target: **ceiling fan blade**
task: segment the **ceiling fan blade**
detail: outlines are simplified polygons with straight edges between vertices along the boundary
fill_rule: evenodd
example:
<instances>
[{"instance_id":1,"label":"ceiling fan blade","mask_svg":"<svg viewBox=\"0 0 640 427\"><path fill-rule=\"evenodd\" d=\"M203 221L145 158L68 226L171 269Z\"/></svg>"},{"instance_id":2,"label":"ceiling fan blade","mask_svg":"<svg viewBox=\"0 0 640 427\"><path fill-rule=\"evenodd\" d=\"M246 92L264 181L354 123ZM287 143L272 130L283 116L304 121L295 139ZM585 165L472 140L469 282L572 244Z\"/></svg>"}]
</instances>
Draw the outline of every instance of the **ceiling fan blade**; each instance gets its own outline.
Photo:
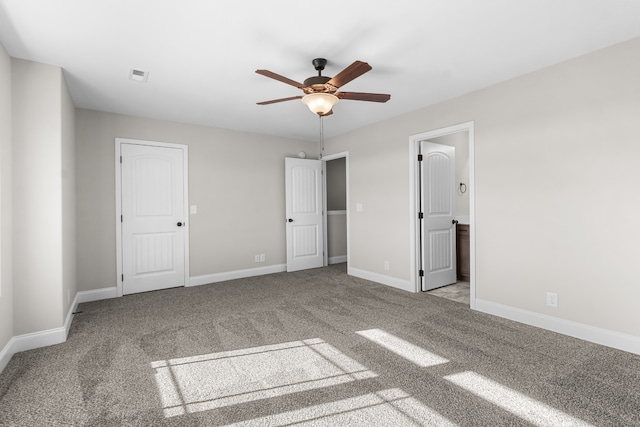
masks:
<instances>
[{"instance_id":1,"label":"ceiling fan blade","mask_svg":"<svg viewBox=\"0 0 640 427\"><path fill-rule=\"evenodd\" d=\"M255 72L262 75L279 81L293 86L302 89L306 86L301 83L294 81L288 78L272 72L268 70L257 69Z\"/></svg>"},{"instance_id":2,"label":"ceiling fan blade","mask_svg":"<svg viewBox=\"0 0 640 427\"><path fill-rule=\"evenodd\" d=\"M354 100L364 101L379 102L383 103L388 101L390 98L389 94L368 93L354 92L338 92L334 95L341 99Z\"/></svg>"},{"instance_id":3,"label":"ceiling fan blade","mask_svg":"<svg viewBox=\"0 0 640 427\"><path fill-rule=\"evenodd\" d=\"M326 113L321 115L321 117L323 117L328 116L333 114L333 110L330 110L330 111Z\"/></svg>"},{"instance_id":4,"label":"ceiling fan blade","mask_svg":"<svg viewBox=\"0 0 640 427\"><path fill-rule=\"evenodd\" d=\"M329 84L337 88L341 87L354 79L371 70L372 68L368 63L360 61L356 61L350 65L335 76L327 82Z\"/></svg>"},{"instance_id":5,"label":"ceiling fan blade","mask_svg":"<svg viewBox=\"0 0 640 427\"><path fill-rule=\"evenodd\" d=\"M302 96L298 96L285 98L270 100L268 101L258 102L257 105L265 105L282 102L298 99L300 99L304 96L300 95Z\"/></svg>"}]
</instances>

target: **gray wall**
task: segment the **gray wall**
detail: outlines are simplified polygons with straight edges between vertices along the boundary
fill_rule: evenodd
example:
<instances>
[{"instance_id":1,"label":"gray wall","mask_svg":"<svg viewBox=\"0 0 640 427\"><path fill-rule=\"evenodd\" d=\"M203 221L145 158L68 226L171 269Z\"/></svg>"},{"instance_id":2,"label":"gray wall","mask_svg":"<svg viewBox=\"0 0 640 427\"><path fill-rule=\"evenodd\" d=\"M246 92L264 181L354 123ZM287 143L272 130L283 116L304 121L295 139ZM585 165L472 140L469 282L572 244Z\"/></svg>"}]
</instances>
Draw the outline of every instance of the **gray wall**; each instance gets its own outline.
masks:
<instances>
[{"instance_id":1,"label":"gray wall","mask_svg":"<svg viewBox=\"0 0 640 427\"><path fill-rule=\"evenodd\" d=\"M0 293L0 349L5 348L11 337L62 328L77 292L75 234L75 110L62 71L59 67L11 58L0 46L0 128L0 258L1 262ZM11 218L21 218L14 222Z\"/></svg>"},{"instance_id":2,"label":"gray wall","mask_svg":"<svg viewBox=\"0 0 640 427\"><path fill-rule=\"evenodd\" d=\"M355 268L408 280L410 244L409 227L409 136L469 121L475 121L476 269L476 296L482 300L640 337L637 243L640 239L640 200L637 196L637 185L640 180L640 142L636 125L640 116L640 38L630 41L457 98L358 130L326 141L326 154L348 151L350 174L350 262ZM559 293L559 308L546 307L544 294L548 291ZM383 272L383 260L390 260L391 271ZM363 203L364 212L355 213L355 203Z\"/></svg>"},{"instance_id":3,"label":"gray wall","mask_svg":"<svg viewBox=\"0 0 640 427\"><path fill-rule=\"evenodd\" d=\"M326 210L346 210L346 158L339 158L326 162L327 204Z\"/></svg>"},{"instance_id":4,"label":"gray wall","mask_svg":"<svg viewBox=\"0 0 640 427\"><path fill-rule=\"evenodd\" d=\"M328 253L329 263L334 263L333 257L343 257L347 255L347 214L331 215L331 214L327 216L327 233Z\"/></svg>"},{"instance_id":5,"label":"gray wall","mask_svg":"<svg viewBox=\"0 0 640 427\"><path fill-rule=\"evenodd\" d=\"M13 216L21 220L13 222L13 273L21 285L14 287L14 335L18 335L56 328L63 326L62 273L62 247L63 243L62 224L62 186L61 175L62 153L61 147L62 123L62 72L60 68L34 62L12 59L13 143Z\"/></svg>"},{"instance_id":6,"label":"gray wall","mask_svg":"<svg viewBox=\"0 0 640 427\"><path fill-rule=\"evenodd\" d=\"M116 286L115 211L115 138L118 137L185 144L189 146L189 189L190 205L197 205L198 213L190 216L190 273L192 277L282 264L286 263L285 231L284 157L297 157L298 151L311 151L314 143L242 132L120 115L89 110L76 109L77 221L78 279L80 291L112 287ZM266 263L255 263L254 254L266 254Z\"/></svg>"},{"instance_id":7,"label":"gray wall","mask_svg":"<svg viewBox=\"0 0 640 427\"><path fill-rule=\"evenodd\" d=\"M0 95L0 144L0 352L4 348L13 335L13 288L12 265L12 167L11 132L12 126L11 101L12 97L11 80L11 59L0 43Z\"/></svg>"},{"instance_id":8,"label":"gray wall","mask_svg":"<svg viewBox=\"0 0 640 427\"><path fill-rule=\"evenodd\" d=\"M76 149L75 130L75 108L63 76L61 75L61 177L62 217L62 286L63 314L66 315L70 309L78 290L76 276L76 204L75 153Z\"/></svg>"},{"instance_id":9,"label":"gray wall","mask_svg":"<svg viewBox=\"0 0 640 427\"><path fill-rule=\"evenodd\" d=\"M343 257L347 255L347 217L346 213L336 213L331 211L346 211L346 158L338 158L326 162L327 204L326 209L328 213L327 220L327 232L328 250L329 263L333 262L332 258L337 257Z\"/></svg>"}]
</instances>

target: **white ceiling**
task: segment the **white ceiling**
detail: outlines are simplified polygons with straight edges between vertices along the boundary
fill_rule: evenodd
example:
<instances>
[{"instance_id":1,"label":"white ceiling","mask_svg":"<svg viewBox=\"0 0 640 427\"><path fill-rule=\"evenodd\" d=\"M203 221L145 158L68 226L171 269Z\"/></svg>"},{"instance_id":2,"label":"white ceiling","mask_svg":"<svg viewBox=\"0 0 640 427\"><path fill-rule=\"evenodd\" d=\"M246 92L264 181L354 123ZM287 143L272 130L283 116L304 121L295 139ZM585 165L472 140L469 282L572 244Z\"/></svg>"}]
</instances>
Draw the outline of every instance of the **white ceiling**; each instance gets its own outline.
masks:
<instances>
[{"instance_id":1,"label":"white ceiling","mask_svg":"<svg viewBox=\"0 0 640 427\"><path fill-rule=\"evenodd\" d=\"M318 138L318 119L298 100L258 107L255 102L303 94L299 89L254 73L261 67L300 82L316 73L310 60L322 56L329 61L324 75L333 76L357 59L368 62L374 69L344 86L344 91L391 93L391 100L385 104L344 100L334 107L334 114L324 119L324 137L330 137L494 84L640 35L640 0L402 0L374 2L370 0L244 0L0 0L0 40L11 56L62 67L76 107L260 133L313 140ZM147 84L127 79L130 67L150 71Z\"/></svg>"}]
</instances>

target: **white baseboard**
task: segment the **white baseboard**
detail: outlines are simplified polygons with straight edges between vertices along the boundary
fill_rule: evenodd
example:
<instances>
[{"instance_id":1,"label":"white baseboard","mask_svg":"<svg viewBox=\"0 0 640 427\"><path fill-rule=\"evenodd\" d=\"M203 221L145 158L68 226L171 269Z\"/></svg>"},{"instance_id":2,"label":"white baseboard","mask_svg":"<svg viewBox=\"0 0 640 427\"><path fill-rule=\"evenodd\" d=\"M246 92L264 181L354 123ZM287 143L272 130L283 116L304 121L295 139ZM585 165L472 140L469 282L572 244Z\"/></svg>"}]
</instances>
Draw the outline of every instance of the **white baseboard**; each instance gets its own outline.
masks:
<instances>
[{"instance_id":1,"label":"white baseboard","mask_svg":"<svg viewBox=\"0 0 640 427\"><path fill-rule=\"evenodd\" d=\"M117 298L117 289L114 285L114 287L104 288L92 290L78 292L77 298L79 303L83 303L113 298Z\"/></svg>"},{"instance_id":2,"label":"white baseboard","mask_svg":"<svg viewBox=\"0 0 640 427\"><path fill-rule=\"evenodd\" d=\"M367 271L354 268L347 266L347 273L350 275L379 283L399 289L409 292L415 293L416 291L415 287L410 281L391 277Z\"/></svg>"},{"instance_id":3,"label":"white baseboard","mask_svg":"<svg viewBox=\"0 0 640 427\"><path fill-rule=\"evenodd\" d=\"M14 354L20 352L43 347L62 343L66 342L73 318L73 314L76 310L79 302L79 293L77 293L70 307L62 327L12 337L0 353L0 372L2 372Z\"/></svg>"},{"instance_id":4,"label":"white baseboard","mask_svg":"<svg viewBox=\"0 0 640 427\"><path fill-rule=\"evenodd\" d=\"M347 255L342 255L344 256L339 256L329 257L328 260L328 264L330 265L332 264L343 263L347 262Z\"/></svg>"},{"instance_id":5,"label":"white baseboard","mask_svg":"<svg viewBox=\"0 0 640 427\"><path fill-rule=\"evenodd\" d=\"M12 337L7 343L4 348L0 351L0 373L2 372L9 362L14 353L12 350L13 344L15 338Z\"/></svg>"},{"instance_id":6,"label":"white baseboard","mask_svg":"<svg viewBox=\"0 0 640 427\"><path fill-rule=\"evenodd\" d=\"M640 337L600 328L543 314L537 313L480 299L476 299L475 310L494 315L522 323L538 327L598 344L640 355Z\"/></svg>"},{"instance_id":7,"label":"white baseboard","mask_svg":"<svg viewBox=\"0 0 640 427\"><path fill-rule=\"evenodd\" d=\"M69 334L69 329L73 320L73 314L78 306L78 295L77 293L65 317L64 324L59 328L49 329L45 331L34 332L29 334L25 334L12 337L0 352L0 372L2 372L12 358L14 354L24 351L56 344L60 344L66 341Z\"/></svg>"},{"instance_id":8,"label":"white baseboard","mask_svg":"<svg viewBox=\"0 0 640 427\"><path fill-rule=\"evenodd\" d=\"M282 272L286 271L286 264L280 264L268 266L248 269L217 273L199 276L191 276L188 286L196 286L243 278L251 277Z\"/></svg>"},{"instance_id":9,"label":"white baseboard","mask_svg":"<svg viewBox=\"0 0 640 427\"><path fill-rule=\"evenodd\" d=\"M67 335L65 327L56 328L12 337L13 342L12 349L14 354L19 352L63 343L66 341Z\"/></svg>"},{"instance_id":10,"label":"white baseboard","mask_svg":"<svg viewBox=\"0 0 640 427\"><path fill-rule=\"evenodd\" d=\"M15 353L47 346L63 343L66 341L67 335L67 331L65 327L60 327L53 329L15 336L11 338L0 354L0 373L4 369L9 362L11 358Z\"/></svg>"}]
</instances>

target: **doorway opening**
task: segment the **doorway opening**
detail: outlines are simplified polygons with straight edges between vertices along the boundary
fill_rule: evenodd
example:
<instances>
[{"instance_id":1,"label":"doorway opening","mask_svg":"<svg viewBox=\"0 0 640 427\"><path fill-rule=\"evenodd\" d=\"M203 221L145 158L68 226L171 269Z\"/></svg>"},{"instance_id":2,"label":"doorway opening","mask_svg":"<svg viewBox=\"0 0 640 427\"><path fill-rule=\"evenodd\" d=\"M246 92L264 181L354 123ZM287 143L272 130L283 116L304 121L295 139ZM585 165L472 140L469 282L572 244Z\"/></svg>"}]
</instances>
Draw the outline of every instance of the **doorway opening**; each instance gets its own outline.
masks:
<instances>
[{"instance_id":1,"label":"doorway opening","mask_svg":"<svg viewBox=\"0 0 640 427\"><path fill-rule=\"evenodd\" d=\"M410 171L412 178L410 182L410 207L411 217L410 224L411 246L411 280L415 285L416 292L422 291L424 282L430 280L423 265L431 261L423 259L423 229L424 225L422 207L423 190L422 186L421 163L418 159L420 148L426 142L455 147L455 178L453 182L453 219L449 219L453 226L452 231L457 238L459 248L452 251L452 268L456 270L452 285L435 289L430 292L459 301L468 301L470 307L475 309L475 204L473 174L474 144L473 121L462 124L410 136ZM424 289L434 288L427 283ZM453 248L457 247L453 242Z\"/></svg>"},{"instance_id":2,"label":"doorway opening","mask_svg":"<svg viewBox=\"0 0 640 427\"><path fill-rule=\"evenodd\" d=\"M348 151L323 157L324 193L324 204L325 208L324 223L324 248L325 266L336 264L343 264L348 266L349 250L348 215Z\"/></svg>"}]
</instances>

